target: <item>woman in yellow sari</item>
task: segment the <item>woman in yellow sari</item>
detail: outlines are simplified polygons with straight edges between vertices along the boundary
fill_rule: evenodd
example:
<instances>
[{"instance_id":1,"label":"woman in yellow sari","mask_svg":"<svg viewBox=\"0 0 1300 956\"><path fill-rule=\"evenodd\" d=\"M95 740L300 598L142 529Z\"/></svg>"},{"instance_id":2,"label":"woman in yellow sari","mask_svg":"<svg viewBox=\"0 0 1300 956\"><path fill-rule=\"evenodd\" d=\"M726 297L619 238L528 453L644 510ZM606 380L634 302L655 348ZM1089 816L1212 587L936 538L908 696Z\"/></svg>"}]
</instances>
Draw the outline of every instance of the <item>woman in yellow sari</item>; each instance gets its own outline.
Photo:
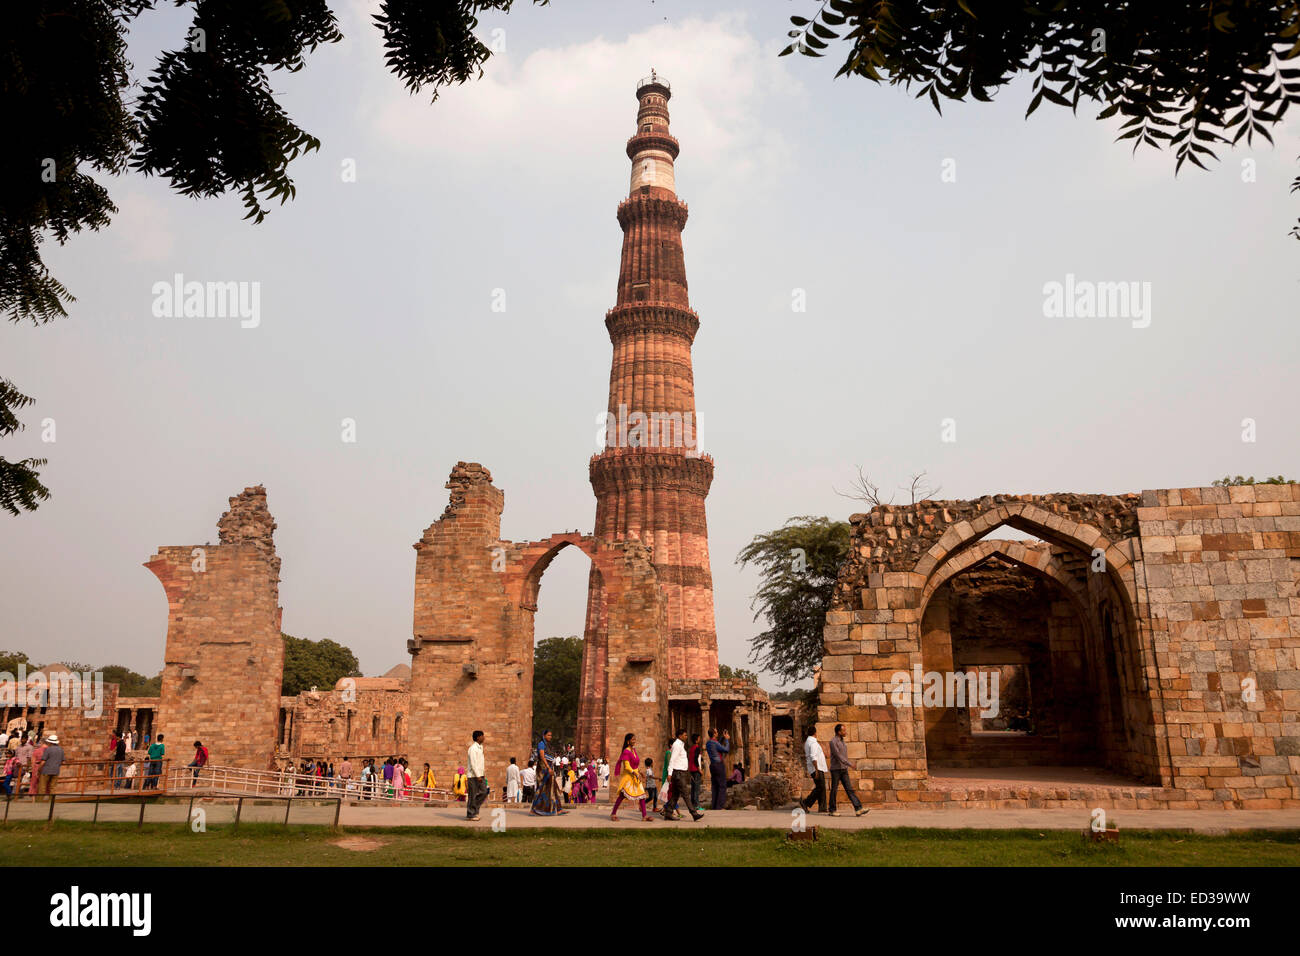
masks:
<instances>
[{"instance_id":1,"label":"woman in yellow sari","mask_svg":"<svg viewBox=\"0 0 1300 956\"><path fill-rule=\"evenodd\" d=\"M647 814L645 804L646 792L643 781L643 772L639 770L640 760L635 748L635 735L630 733L625 735L622 752L615 766L615 772L620 774L617 787L617 794L610 820L616 821L618 809L625 798L638 801L643 821L652 823L652 818Z\"/></svg>"}]
</instances>

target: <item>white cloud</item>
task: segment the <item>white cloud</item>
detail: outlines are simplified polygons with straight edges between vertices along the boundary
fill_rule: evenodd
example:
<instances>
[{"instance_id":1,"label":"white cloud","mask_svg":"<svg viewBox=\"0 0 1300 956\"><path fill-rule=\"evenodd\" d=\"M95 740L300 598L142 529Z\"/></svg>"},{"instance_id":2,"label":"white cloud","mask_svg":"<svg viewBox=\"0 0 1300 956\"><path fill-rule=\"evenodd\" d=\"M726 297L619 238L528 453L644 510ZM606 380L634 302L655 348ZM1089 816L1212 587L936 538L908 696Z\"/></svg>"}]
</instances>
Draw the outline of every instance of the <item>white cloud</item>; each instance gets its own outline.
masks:
<instances>
[{"instance_id":1,"label":"white cloud","mask_svg":"<svg viewBox=\"0 0 1300 956\"><path fill-rule=\"evenodd\" d=\"M609 169L612 131L634 132L636 82L653 67L673 84L672 129L682 143L685 181L702 184L718 177L730 183L775 179L789 168L789 147L780 131L757 121L776 104L800 101L804 92L768 43L762 43L746 29L744 16L729 15L655 26L617 41L601 37L563 47L538 49L519 59L503 53L488 61L483 78L444 91L432 108L424 96L411 97L389 76L386 90L376 90L380 104L371 108L373 133L390 147L428 156L457 157L480 166L494 155L528 163L530 178L548 174L578 180Z\"/></svg>"}]
</instances>

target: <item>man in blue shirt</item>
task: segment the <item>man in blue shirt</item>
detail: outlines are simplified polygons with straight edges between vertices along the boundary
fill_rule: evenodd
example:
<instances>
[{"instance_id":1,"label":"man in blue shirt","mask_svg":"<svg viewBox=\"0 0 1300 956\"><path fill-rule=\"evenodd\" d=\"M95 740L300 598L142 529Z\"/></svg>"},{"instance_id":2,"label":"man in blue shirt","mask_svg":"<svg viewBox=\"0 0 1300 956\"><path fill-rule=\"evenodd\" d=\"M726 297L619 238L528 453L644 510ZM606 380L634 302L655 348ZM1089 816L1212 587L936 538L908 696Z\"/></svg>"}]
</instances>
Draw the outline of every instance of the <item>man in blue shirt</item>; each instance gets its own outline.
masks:
<instances>
[{"instance_id":1,"label":"man in blue shirt","mask_svg":"<svg viewBox=\"0 0 1300 956\"><path fill-rule=\"evenodd\" d=\"M712 790L712 809L719 810L725 808L726 796L726 772L723 758L730 751L730 738L729 731L724 731L722 741L718 741L718 732L716 728L710 728L706 749L708 758Z\"/></svg>"}]
</instances>

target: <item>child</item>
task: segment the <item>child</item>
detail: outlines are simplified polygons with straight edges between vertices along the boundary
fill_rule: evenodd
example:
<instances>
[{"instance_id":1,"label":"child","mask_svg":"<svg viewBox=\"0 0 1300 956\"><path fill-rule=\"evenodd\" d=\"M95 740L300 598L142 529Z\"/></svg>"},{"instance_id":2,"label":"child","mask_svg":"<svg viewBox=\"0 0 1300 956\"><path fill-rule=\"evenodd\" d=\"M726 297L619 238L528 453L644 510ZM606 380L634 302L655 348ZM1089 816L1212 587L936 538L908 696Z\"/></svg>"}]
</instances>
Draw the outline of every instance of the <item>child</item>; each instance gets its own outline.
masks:
<instances>
[{"instance_id":1,"label":"child","mask_svg":"<svg viewBox=\"0 0 1300 956\"><path fill-rule=\"evenodd\" d=\"M13 791L12 781L16 772L21 771L21 763L16 755L15 751L8 751L4 762L3 773L3 778L0 782L0 786L6 796L13 796Z\"/></svg>"},{"instance_id":2,"label":"child","mask_svg":"<svg viewBox=\"0 0 1300 956\"><path fill-rule=\"evenodd\" d=\"M467 786L467 777L464 766L459 766L453 778L453 793L457 802L466 802Z\"/></svg>"},{"instance_id":3,"label":"child","mask_svg":"<svg viewBox=\"0 0 1300 956\"><path fill-rule=\"evenodd\" d=\"M647 793L647 798L650 802L653 810L657 811L658 791L657 780L653 771L653 758L646 758L644 762L644 781Z\"/></svg>"}]
</instances>

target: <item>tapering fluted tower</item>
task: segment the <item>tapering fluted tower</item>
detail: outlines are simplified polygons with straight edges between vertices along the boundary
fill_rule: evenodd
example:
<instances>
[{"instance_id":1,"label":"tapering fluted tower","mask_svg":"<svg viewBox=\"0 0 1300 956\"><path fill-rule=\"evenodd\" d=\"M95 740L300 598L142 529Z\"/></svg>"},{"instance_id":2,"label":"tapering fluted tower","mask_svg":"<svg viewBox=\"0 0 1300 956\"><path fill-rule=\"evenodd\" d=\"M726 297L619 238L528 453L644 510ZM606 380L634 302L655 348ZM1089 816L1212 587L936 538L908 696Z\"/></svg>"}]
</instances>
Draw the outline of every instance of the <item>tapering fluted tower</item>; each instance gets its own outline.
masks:
<instances>
[{"instance_id":1,"label":"tapering fluted tower","mask_svg":"<svg viewBox=\"0 0 1300 956\"><path fill-rule=\"evenodd\" d=\"M632 164L629 197L618 206L617 217L624 234L615 307L606 314L606 325L613 344L605 448L590 460L589 475L597 500L595 536L610 539L639 538L653 549L653 562L666 599L669 649L666 671L670 679L714 679L719 673L705 506L713 475L713 459L699 452L691 351L700 320L689 306L681 236L688 210L675 194L674 164L680 148L669 132L669 83L653 73L638 84L637 129L625 147ZM583 693L583 702L600 698L598 660L603 652L601 583L593 571L589 589L584 684L597 694ZM579 739L589 726L594 738L603 739L603 717L591 705L580 710Z\"/></svg>"}]
</instances>

